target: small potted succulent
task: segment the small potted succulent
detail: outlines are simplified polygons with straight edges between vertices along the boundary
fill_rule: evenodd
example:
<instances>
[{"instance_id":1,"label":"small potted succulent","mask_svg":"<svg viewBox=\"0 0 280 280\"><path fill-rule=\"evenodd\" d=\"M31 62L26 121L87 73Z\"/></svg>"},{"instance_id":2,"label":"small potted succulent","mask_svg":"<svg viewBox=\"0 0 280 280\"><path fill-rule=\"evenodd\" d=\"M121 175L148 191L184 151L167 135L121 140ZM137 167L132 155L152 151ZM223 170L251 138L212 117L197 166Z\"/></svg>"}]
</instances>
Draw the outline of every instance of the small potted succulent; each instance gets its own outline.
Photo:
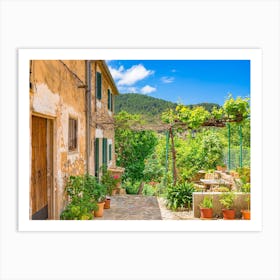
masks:
<instances>
[{"instance_id":1,"label":"small potted succulent","mask_svg":"<svg viewBox=\"0 0 280 280\"><path fill-rule=\"evenodd\" d=\"M200 205L200 210L201 218L204 219L212 219L213 215L213 198L208 196L205 196L203 199L202 203Z\"/></svg>"},{"instance_id":2,"label":"small potted succulent","mask_svg":"<svg viewBox=\"0 0 280 280\"><path fill-rule=\"evenodd\" d=\"M220 203L225 207L222 209L223 217L226 220L230 220L235 219L235 209L233 209L233 206L236 195L232 192L224 192L223 194L222 192L220 199L219 198Z\"/></svg>"}]
</instances>

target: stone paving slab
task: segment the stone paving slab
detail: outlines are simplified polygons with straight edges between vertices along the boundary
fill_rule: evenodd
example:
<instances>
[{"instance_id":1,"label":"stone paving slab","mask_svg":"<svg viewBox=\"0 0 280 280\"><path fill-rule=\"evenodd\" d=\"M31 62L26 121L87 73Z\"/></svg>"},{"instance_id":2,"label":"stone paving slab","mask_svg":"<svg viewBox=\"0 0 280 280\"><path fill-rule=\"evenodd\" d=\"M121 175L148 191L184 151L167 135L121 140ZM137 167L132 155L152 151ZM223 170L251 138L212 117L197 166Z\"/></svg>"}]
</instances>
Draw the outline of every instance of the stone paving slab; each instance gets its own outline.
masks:
<instances>
[{"instance_id":1,"label":"stone paving slab","mask_svg":"<svg viewBox=\"0 0 280 280\"><path fill-rule=\"evenodd\" d=\"M193 211L181 211L175 212L170 210L166 208L164 198L158 198L154 196L130 195L116 195L111 197L111 209L105 209L103 217L99 218L95 218L95 220L186 220L193 219Z\"/></svg>"},{"instance_id":2,"label":"stone paving slab","mask_svg":"<svg viewBox=\"0 0 280 280\"><path fill-rule=\"evenodd\" d=\"M158 202L156 197L152 196L132 195L116 195L111 197L111 209L105 209L103 217L99 218L95 218L95 220L162 220L161 213Z\"/></svg>"}]
</instances>

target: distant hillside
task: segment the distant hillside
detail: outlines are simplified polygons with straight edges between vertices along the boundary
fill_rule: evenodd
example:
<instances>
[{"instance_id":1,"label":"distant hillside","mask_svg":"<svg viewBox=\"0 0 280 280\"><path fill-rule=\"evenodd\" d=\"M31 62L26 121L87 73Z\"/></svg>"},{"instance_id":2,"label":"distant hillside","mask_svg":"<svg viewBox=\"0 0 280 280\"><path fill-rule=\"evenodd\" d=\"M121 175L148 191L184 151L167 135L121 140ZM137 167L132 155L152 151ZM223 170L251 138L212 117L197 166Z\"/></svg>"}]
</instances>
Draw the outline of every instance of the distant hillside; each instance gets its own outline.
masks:
<instances>
[{"instance_id":1,"label":"distant hillside","mask_svg":"<svg viewBox=\"0 0 280 280\"><path fill-rule=\"evenodd\" d=\"M133 114L154 115L158 115L162 113L164 111L170 108L176 108L177 104L172 102L167 101L149 96L141 94L131 93L127 94L121 94L115 98L115 112L117 113L123 110L129 113Z\"/></svg>"},{"instance_id":2,"label":"distant hillside","mask_svg":"<svg viewBox=\"0 0 280 280\"><path fill-rule=\"evenodd\" d=\"M172 102L157 98L141 94L133 93L126 94L121 94L115 98L115 112L117 113L123 110L129 113L134 114L140 114L145 115L150 118L150 117L154 117L159 116L163 112L170 108L175 109L177 104ZM219 107L219 104L209 103L198 103L200 104L189 105L190 107L199 106L203 106L206 110L210 111L214 106Z\"/></svg>"}]
</instances>

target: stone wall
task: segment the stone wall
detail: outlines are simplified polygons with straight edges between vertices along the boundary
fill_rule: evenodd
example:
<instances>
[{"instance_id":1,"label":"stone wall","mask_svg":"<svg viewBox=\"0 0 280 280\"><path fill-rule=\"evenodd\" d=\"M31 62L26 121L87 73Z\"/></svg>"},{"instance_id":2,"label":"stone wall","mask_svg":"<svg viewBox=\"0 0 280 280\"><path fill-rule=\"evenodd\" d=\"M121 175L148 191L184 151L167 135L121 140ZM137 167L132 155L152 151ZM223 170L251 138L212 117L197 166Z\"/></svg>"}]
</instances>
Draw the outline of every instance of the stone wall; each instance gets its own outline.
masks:
<instances>
[{"instance_id":1,"label":"stone wall","mask_svg":"<svg viewBox=\"0 0 280 280\"><path fill-rule=\"evenodd\" d=\"M53 123L53 186L51 197L53 198L55 212L52 218L58 219L60 214L66 203L66 199L64 194L65 182L70 175L80 175L86 173L86 94L87 90L86 86L87 82L86 77L86 60L35 60L30 63L30 139L30 171L32 166L31 158L32 148L31 144L32 138L32 116L34 115L50 119ZM112 144L112 153L114 156L114 136L113 113L108 110L108 98L107 89L109 88L113 94L117 94L110 78L106 72L102 61L91 61L91 105L90 144L89 173L94 175L94 141L96 137L101 138L108 138L108 143ZM78 122L78 146L76 151L68 151L68 139L69 117L76 119ZM102 100L96 101L96 79L95 75L96 71L102 72ZM115 157L113 156L109 166L115 167ZM31 170L30 172L30 183L31 181Z\"/></svg>"},{"instance_id":2,"label":"stone wall","mask_svg":"<svg viewBox=\"0 0 280 280\"><path fill-rule=\"evenodd\" d=\"M106 70L103 65L100 61L95 61L91 63L92 78L91 83L92 90L96 88L96 72L101 73L102 77L102 96L101 100L97 99L95 95L92 95L92 107L96 109L92 112L92 124L94 128L93 135L94 138L108 138L108 144L112 144L112 155L116 154L115 153L114 132L114 127L113 110L108 110L108 88L112 92L113 96L113 103L114 101L114 97L116 94L111 84ZM115 157L113 155L111 161L107 163L109 167L116 167ZM100 155L102 154L101 147L100 147Z\"/></svg>"},{"instance_id":3,"label":"stone wall","mask_svg":"<svg viewBox=\"0 0 280 280\"><path fill-rule=\"evenodd\" d=\"M200 218L200 205L202 202L205 196L208 196L213 197L213 217L219 218L223 217L222 213L222 209L223 207L219 200L222 193L220 192L194 192L193 195L193 213L195 218ZM247 205L248 203L244 200L251 194L243 193L236 193L236 198L233 207L236 211L236 218L241 218L242 215L241 212L242 209L247 209Z\"/></svg>"}]
</instances>

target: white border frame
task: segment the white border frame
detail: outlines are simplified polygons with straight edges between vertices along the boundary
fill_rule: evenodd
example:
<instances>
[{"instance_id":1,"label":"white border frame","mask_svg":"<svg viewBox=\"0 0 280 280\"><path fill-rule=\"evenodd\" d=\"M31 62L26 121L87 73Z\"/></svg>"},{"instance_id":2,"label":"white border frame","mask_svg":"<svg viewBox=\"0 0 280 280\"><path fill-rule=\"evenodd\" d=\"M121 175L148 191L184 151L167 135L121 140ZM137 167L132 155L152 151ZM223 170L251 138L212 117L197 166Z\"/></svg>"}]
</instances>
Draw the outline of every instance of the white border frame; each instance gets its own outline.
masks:
<instances>
[{"instance_id":1,"label":"white border frame","mask_svg":"<svg viewBox=\"0 0 280 280\"><path fill-rule=\"evenodd\" d=\"M19 153L18 168L19 172L18 177L18 199L19 203L18 214L18 230L21 231L262 231L262 225L262 108L262 53L260 49L105 49L18 49L18 88L19 102L18 127L20 131L29 131L29 87L29 60L44 59L68 59L85 60L89 59L93 60L97 59L108 60L128 60L132 59L143 60L207 60L251 60L251 90L250 94L251 100L251 182L252 186L251 195L251 220L247 221L239 220L230 221L216 220L207 221L203 220L185 220L173 221L169 220L155 221L108 221L104 220L82 221L67 221L53 220L41 221L29 220L29 133L19 134L18 149Z\"/></svg>"}]
</instances>

